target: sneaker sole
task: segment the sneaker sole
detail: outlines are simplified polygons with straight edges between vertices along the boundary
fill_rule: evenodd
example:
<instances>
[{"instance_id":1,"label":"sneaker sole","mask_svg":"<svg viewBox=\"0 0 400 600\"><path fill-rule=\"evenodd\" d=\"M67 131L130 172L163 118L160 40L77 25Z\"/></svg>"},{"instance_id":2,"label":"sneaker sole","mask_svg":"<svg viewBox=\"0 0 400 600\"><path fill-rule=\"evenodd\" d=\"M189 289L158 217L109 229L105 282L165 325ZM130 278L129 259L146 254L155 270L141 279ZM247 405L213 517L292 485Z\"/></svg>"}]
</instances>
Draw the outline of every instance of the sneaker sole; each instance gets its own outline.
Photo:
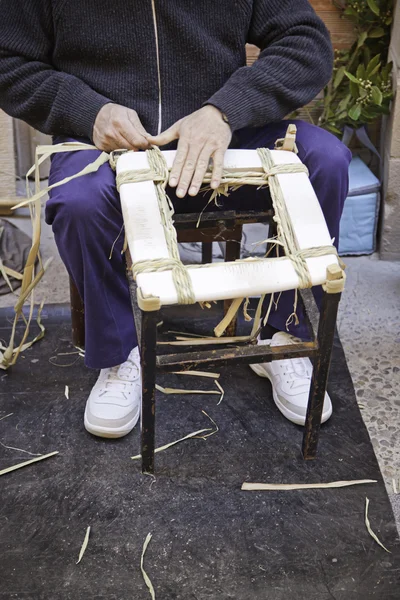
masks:
<instances>
[{"instance_id":1,"label":"sneaker sole","mask_svg":"<svg viewBox=\"0 0 400 600\"><path fill-rule=\"evenodd\" d=\"M301 417L295 413L294 413L281 403L278 396L275 391L271 378L263 369L258 363L253 365L249 365L252 370L260 377L268 379L270 381L272 389L274 402L281 413L289 420L295 424L302 426L305 426L305 418ZM332 404L330 407L322 416L321 424L326 422L330 418L332 414Z\"/></svg>"},{"instance_id":2,"label":"sneaker sole","mask_svg":"<svg viewBox=\"0 0 400 600\"><path fill-rule=\"evenodd\" d=\"M128 423L122 427L118 428L107 427L107 426L92 425L89 421L87 417L86 411L85 410L84 421L84 425L86 430L91 434L95 436L104 438L113 439L121 438L129 434L133 430L137 423L140 415L140 411L138 411L137 415Z\"/></svg>"}]
</instances>

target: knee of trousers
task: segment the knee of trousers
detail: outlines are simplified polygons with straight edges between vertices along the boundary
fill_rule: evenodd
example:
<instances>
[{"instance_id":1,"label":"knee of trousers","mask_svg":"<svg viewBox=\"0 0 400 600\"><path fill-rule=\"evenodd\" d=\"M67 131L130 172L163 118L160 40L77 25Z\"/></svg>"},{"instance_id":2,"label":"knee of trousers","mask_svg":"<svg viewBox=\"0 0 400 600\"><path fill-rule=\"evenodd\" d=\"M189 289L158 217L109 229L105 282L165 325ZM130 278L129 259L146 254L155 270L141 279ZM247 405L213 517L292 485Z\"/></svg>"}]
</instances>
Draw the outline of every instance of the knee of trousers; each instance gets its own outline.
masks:
<instances>
[{"instance_id":1,"label":"knee of trousers","mask_svg":"<svg viewBox=\"0 0 400 600\"><path fill-rule=\"evenodd\" d=\"M335 180L340 185L343 181L347 181L348 177L348 171L352 156L351 151L339 140L327 132L323 132L321 139L321 143L315 144L308 152L308 162L310 166L310 171L318 171L319 176L321 176L330 184L334 184Z\"/></svg>"},{"instance_id":2,"label":"knee of trousers","mask_svg":"<svg viewBox=\"0 0 400 600\"><path fill-rule=\"evenodd\" d=\"M76 225L82 225L90 223L93 227L97 222L114 221L122 222L122 216L115 200L115 194L114 190L108 189L108 186L98 185L95 178L90 182L82 178L59 187L52 191L46 205L45 216L47 223L54 226L56 221Z\"/></svg>"}]
</instances>

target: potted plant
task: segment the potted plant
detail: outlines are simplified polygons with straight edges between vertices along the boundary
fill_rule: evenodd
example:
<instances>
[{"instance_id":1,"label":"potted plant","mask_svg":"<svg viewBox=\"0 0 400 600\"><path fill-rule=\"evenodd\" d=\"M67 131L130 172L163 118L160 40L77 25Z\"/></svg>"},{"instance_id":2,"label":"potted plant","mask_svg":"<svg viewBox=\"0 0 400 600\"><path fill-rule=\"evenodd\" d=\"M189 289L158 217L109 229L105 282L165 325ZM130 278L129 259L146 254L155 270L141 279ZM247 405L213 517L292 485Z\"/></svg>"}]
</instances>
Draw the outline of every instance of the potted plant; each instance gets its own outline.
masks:
<instances>
[{"instance_id":1,"label":"potted plant","mask_svg":"<svg viewBox=\"0 0 400 600\"><path fill-rule=\"evenodd\" d=\"M353 21L357 39L349 50L335 50L334 76L325 89L322 104L322 113L319 119L319 125L337 135L342 136L345 129L358 130L375 121L383 115L389 114L390 104L393 96L391 75L392 71L392 64L387 62L387 58L393 14L393 0L334 0L335 5L342 11L342 17Z\"/></svg>"}]
</instances>

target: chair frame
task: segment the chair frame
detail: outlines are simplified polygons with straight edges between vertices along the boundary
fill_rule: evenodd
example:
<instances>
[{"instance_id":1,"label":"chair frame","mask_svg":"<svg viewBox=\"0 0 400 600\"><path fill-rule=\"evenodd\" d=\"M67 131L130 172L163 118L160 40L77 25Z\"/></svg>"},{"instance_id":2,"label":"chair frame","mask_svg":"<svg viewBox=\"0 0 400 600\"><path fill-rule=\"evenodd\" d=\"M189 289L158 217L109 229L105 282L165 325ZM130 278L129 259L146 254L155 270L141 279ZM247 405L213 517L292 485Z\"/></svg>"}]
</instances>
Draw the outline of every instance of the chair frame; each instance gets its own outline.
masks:
<instances>
[{"instance_id":1,"label":"chair frame","mask_svg":"<svg viewBox=\"0 0 400 600\"><path fill-rule=\"evenodd\" d=\"M160 320L160 310L145 312L140 309L137 299L137 287L132 274L132 262L128 250L127 255L127 274L140 351L142 368L141 456L143 473L153 474L155 467L154 457L155 445L155 417L156 411L155 388L157 370L165 372L207 367L215 368L227 365L261 363L277 360L309 357L313 363L313 369L302 448L302 453L305 460L316 459L324 400L327 387L339 302L342 292L332 293L324 292L320 315L311 290L299 290L308 329L312 341L278 347L258 346L256 342L228 344L225 348L220 346L216 349L211 349L179 352L171 354L158 354L157 349L157 324ZM258 222L256 213L236 214L233 210L228 212L208 213L204 224L205 228L215 228L220 231L239 228L246 222ZM188 214L176 215L177 229L184 227L194 230L198 215ZM261 215L261 222L269 220L271 216L270 212ZM330 275L328 267L328 279L335 279L334 273Z\"/></svg>"},{"instance_id":2,"label":"chair frame","mask_svg":"<svg viewBox=\"0 0 400 600\"><path fill-rule=\"evenodd\" d=\"M285 359L309 357L313 363L313 372L309 395L302 449L304 460L316 459L325 394L327 387L338 309L343 285L334 285L336 279L344 280L341 268L333 266L327 268L327 285L332 281L332 286L325 286L320 314L310 289L299 290L307 326L312 341L278 347L258 346L256 341L219 345L217 349L208 349L162 354L157 353L157 325L160 319L160 310L143 311L138 304L137 287L132 271L132 261L128 249L126 253L127 274L141 358L142 372L141 450L143 473L154 474L155 436L155 389L157 371L172 371L203 367L217 367L233 364L253 364ZM175 214L174 223L178 236L178 242L202 242L202 264L212 262L212 242L217 241L226 242L225 262L239 260L242 235L242 228L245 223L270 223L270 240L276 232L273 210L263 211L229 211L205 212L199 225L197 214ZM84 308L78 292L71 280L72 327L74 344L80 347L84 347ZM286 137L276 147L294 152L296 128L290 124ZM235 336L236 318L225 332L228 337ZM224 300L225 313L231 304L231 300Z\"/></svg>"}]
</instances>

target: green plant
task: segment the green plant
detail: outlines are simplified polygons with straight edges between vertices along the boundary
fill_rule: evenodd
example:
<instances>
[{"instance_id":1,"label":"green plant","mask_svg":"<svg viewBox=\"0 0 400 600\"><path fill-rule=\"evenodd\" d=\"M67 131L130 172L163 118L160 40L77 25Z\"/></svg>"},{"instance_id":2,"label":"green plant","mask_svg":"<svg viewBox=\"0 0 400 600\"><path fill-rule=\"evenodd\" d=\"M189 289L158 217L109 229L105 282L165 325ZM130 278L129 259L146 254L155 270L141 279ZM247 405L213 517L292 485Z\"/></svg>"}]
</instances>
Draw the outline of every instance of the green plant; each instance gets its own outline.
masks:
<instances>
[{"instance_id":1,"label":"green plant","mask_svg":"<svg viewBox=\"0 0 400 600\"><path fill-rule=\"evenodd\" d=\"M353 22L357 38L350 50L336 50L333 78L324 91L323 110L319 120L319 125L337 135L342 135L343 127L348 126L355 128L373 122L383 115L388 114L392 97L392 64L387 61L393 10L393 0L333 0L342 12L343 17Z\"/></svg>"}]
</instances>

